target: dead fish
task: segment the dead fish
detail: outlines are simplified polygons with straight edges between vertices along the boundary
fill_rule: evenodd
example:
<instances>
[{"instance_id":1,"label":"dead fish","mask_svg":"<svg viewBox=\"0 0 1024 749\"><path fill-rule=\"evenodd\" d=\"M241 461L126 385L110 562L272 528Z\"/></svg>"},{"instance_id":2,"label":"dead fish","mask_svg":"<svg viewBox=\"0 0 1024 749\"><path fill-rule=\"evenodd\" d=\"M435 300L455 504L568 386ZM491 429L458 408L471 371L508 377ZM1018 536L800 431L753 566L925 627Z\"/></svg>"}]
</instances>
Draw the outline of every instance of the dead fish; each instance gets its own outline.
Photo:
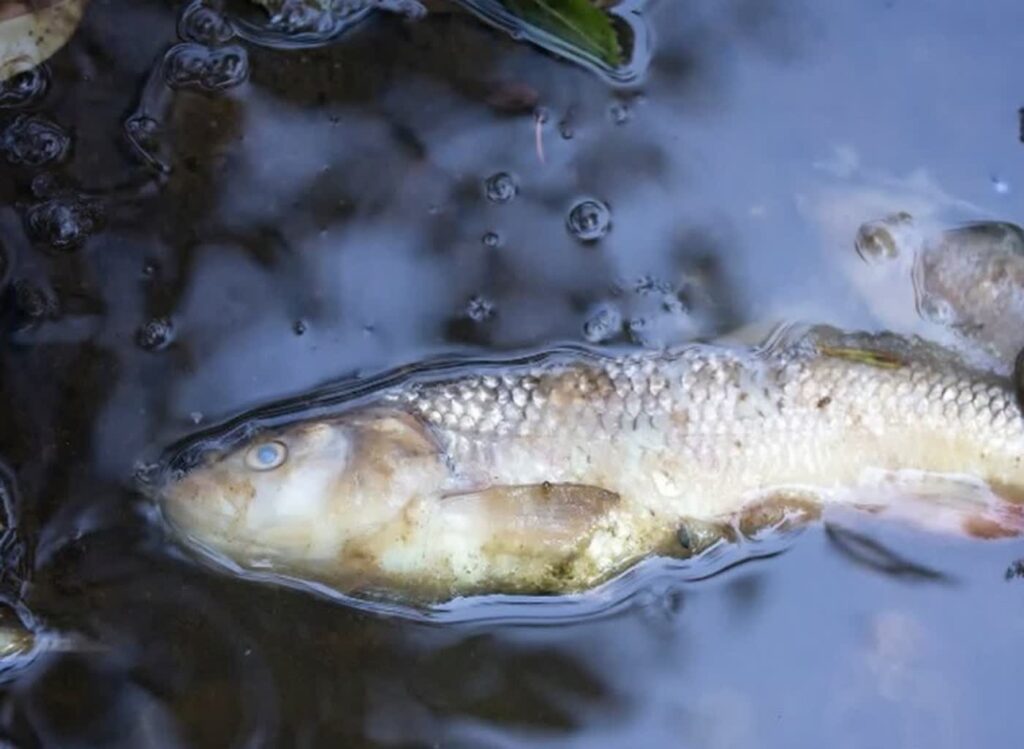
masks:
<instances>
[{"instance_id":1,"label":"dead fish","mask_svg":"<svg viewBox=\"0 0 1024 749\"><path fill-rule=\"evenodd\" d=\"M823 327L778 335L760 348L690 345L671 351L606 356L587 351L558 352L516 364L402 379L342 414L264 430L237 446L207 448L192 468L176 471L158 490L164 516L183 540L234 568L310 581L344 592L372 591L430 601L483 593L564 593L587 590L653 554L686 556L765 526L810 519L831 502L887 511L930 529L987 537L1013 536L1024 530L1024 420L1008 380L976 369L934 344L890 334L848 333Z\"/></svg>"},{"instance_id":2,"label":"dead fish","mask_svg":"<svg viewBox=\"0 0 1024 749\"><path fill-rule=\"evenodd\" d=\"M66 44L79 24L84 13L87 0L15 0L0 4L0 82L31 69L44 62Z\"/></svg>"}]
</instances>

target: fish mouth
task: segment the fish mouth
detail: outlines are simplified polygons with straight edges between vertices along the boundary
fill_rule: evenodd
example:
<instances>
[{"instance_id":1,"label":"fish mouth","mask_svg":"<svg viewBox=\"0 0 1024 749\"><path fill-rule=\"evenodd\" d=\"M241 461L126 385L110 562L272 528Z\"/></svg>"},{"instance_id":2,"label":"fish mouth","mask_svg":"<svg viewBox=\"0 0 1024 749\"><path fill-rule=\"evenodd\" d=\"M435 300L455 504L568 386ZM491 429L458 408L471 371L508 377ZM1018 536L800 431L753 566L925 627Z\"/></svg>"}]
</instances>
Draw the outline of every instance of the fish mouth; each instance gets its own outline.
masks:
<instances>
[{"instance_id":1,"label":"fish mouth","mask_svg":"<svg viewBox=\"0 0 1024 749\"><path fill-rule=\"evenodd\" d=\"M175 478L170 479L161 487L154 491L155 499L162 515L170 526L193 537L199 527L203 529L203 535L226 536L231 526L238 521L244 509L229 500L215 479L203 475L196 470Z\"/></svg>"}]
</instances>

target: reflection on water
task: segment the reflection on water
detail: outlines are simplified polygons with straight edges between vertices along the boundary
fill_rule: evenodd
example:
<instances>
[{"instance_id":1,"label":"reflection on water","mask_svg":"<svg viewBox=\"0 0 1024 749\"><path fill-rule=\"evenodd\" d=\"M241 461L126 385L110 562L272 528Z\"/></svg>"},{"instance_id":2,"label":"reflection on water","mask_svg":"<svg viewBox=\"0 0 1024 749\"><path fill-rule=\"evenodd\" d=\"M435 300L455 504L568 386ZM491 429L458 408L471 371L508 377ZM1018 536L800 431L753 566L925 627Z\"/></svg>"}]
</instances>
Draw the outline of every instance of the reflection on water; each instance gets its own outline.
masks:
<instances>
[{"instance_id":1,"label":"reflection on water","mask_svg":"<svg viewBox=\"0 0 1024 749\"><path fill-rule=\"evenodd\" d=\"M1 456L17 486L16 521L0 540L3 600L24 597L34 625L75 637L40 653L1 686L0 735L23 746L319 746L323 745L570 746L1012 746L1023 728L1014 689L1024 598L1007 573L1024 552L1018 540L981 544L916 534L880 519L832 531L819 527L756 560L699 580L670 566L648 572L627 598L549 627L523 616L441 625L379 617L307 595L210 573L170 546L130 481L138 460L174 440L253 406L343 377L374 373L442 353L478 353L576 341L659 346L789 319L918 330L913 287L883 279L853 245L859 226L907 211L922 230L992 218L1021 224L1020 85L1009 62L1024 15L1018 2L817 4L798 0L650 3L643 10L653 52L644 75L625 88L498 33L464 13L434 13L423 21L373 13L329 44L281 49L195 8L182 20L161 0L93 2L74 40L43 68L0 85Z\"/></svg>"},{"instance_id":2,"label":"reflection on water","mask_svg":"<svg viewBox=\"0 0 1024 749\"><path fill-rule=\"evenodd\" d=\"M836 549L851 561L884 574L896 577L910 577L924 581L949 582L949 577L942 572L914 563L872 538L854 530L837 526L826 526L826 536Z\"/></svg>"}]
</instances>

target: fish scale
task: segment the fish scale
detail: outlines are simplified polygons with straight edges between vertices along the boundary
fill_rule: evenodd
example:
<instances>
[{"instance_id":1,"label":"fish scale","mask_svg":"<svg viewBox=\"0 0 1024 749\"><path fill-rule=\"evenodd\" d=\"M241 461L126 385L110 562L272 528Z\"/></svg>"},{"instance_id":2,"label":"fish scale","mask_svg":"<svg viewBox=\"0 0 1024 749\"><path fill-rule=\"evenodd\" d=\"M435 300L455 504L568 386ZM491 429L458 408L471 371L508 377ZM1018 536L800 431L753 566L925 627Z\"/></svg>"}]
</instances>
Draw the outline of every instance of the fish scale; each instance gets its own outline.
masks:
<instances>
[{"instance_id":1,"label":"fish scale","mask_svg":"<svg viewBox=\"0 0 1024 749\"><path fill-rule=\"evenodd\" d=\"M590 482L636 497L641 504L658 505L635 488L651 481L630 474L614 478L602 463L627 458L625 466L647 474L668 463L691 483L733 490L733 500L708 499L724 511L735 509L749 493L776 483L833 485L871 465L900 469L900 453L886 439L919 437L958 442L968 434L979 438L968 466L998 483L1016 481L1024 448L1022 421L1015 401L1005 382L972 370L938 348L885 335L826 333L822 328L813 335L752 354L703 347L569 363L555 361L494 378L475 378L459 383L421 384L399 392L394 399L431 426L461 474L491 483L521 483L525 477ZM941 449L935 456L916 456L904 462L929 471L957 471L969 468L943 460ZM859 361L843 348L889 355L888 363ZM843 450L842 440L868 440L878 437L879 445L863 444L859 453ZM590 464L579 468L567 457L573 450L591 455ZM738 469L736 477L713 476L725 466Z\"/></svg>"}]
</instances>

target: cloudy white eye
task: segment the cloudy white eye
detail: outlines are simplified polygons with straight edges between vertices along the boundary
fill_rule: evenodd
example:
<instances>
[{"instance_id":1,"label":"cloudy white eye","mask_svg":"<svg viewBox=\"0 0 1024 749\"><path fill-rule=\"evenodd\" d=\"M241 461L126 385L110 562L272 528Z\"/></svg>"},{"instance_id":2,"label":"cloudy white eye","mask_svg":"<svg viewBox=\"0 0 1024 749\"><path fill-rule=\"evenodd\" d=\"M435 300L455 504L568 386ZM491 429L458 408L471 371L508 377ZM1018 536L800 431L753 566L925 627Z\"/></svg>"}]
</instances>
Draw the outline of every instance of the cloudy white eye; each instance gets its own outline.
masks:
<instances>
[{"instance_id":1,"label":"cloudy white eye","mask_svg":"<svg viewBox=\"0 0 1024 749\"><path fill-rule=\"evenodd\" d=\"M250 448L246 455L246 463L249 468L260 471L272 470L282 465L287 460L287 448L285 444L279 441L270 441L257 444Z\"/></svg>"}]
</instances>

